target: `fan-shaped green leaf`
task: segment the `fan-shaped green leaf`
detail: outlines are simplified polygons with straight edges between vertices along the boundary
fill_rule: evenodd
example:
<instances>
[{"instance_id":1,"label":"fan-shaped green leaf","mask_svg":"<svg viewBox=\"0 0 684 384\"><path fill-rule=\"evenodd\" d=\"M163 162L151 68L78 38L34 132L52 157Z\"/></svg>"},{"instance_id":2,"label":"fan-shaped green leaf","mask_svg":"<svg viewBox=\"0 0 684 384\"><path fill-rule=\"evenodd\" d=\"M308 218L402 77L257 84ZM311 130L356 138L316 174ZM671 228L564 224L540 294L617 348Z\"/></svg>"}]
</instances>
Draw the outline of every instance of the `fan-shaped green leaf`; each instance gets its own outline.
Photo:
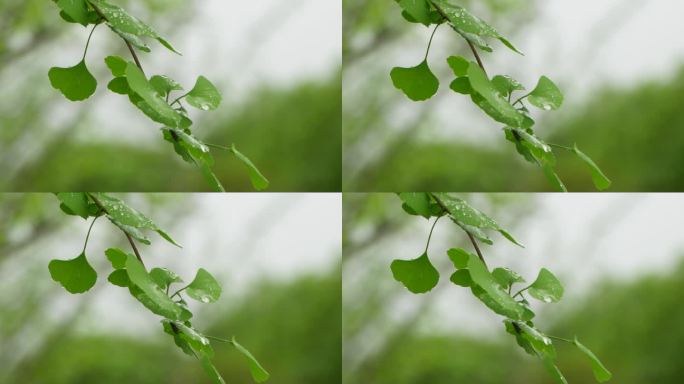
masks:
<instances>
[{"instance_id":1,"label":"fan-shaped green leaf","mask_svg":"<svg viewBox=\"0 0 684 384\"><path fill-rule=\"evenodd\" d=\"M467 76L468 71L470 64L468 60L461 56L451 56L447 58L447 62L449 66L452 70L455 76L460 77Z\"/></svg>"},{"instance_id":2,"label":"fan-shaped green leaf","mask_svg":"<svg viewBox=\"0 0 684 384\"><path fill-rule=\"evenodd\" d=\"M260 364L256 359L250 352L237 342L234 336L232 340L232 345L247 359L251 373L253 379L258 383L264 382L269 379L270 375Z\"/></svg>"},{"instance_id":3,"label":"fan-shaped green leaf","mask_svg":"<svg viewBox=\"0 0 684 384\"><path fill-rule=\"evenodd\" d=\"M468 268L471 277L474 283L487 293L488 296L502 308L503 312L498 313L513 319L521 319L523 315L524 311L523 307L512 298L508 293L503 290L494 277L487 269L480 259L476 257L470 257L468 263Z\"/></svg>"},{"instance_id":4,"label":"fan-shaped green leaf","mask_svg":"<svg viewBox=\"0 0 684 384\"><path fill-rule=\"evenodd\" d=\"M270 183L266 178L252 162L252 161L243 154L237 150L234 143L231 148L231 151L236 157L247 169L250 180L254 188L259 191L267 189Z\"/></svg>"},{"instance_id":5,"label":"fan-shaped green leaf","mask_svg":"<svg viewBox=\"0 0 684 384\"><path fill-rule=\"evenodd\" d=\"M126 70L128 63L125 59L119 56L109 56L105 58L105 62L114 77L120 77L125 76Z\"/></svg>"},{"instance_id":6,"label":"fan-shaped green leaf","mask_svg":"<svg viewBox=\"0 0 684 384\"><path fill-rule=\"evenodd\" d=\"M131 89L138 95L161 117L160 122L171 127L178 127L182 116L170 106L165 101L148 81L142 71L133 63L129 62L126 68L126 77Z\"/></svg>"},{"instance_id":7,"label":"fan-shaped green leaf","mask_svg":"<svg viewBox=\"0 0 684 384\"><path fill-rule=\"evenodd\" d=\"M559 109L562 105L564 98L560 90L555 83L545 76L542 76L534 90L529 95L528 99L531 104L537 107L548 111Z\"/></svg>"},{"instance_id":8,"label":"fan-shaped green leaf","mask_svg":"<svg viewBox=\"0 0 684 384\"><path fill-rule=\"evenodd\" d=\"M460 77L454 80L450 84L450 88L455 92L466 95L470 95L473 94L473 89L471 85L468 76L464 77Z\"/></svg>"},{"instance_id":9,"label":"fan-shaped green leaf","mask_svg":"<svg viewBox=\"0 0 684 384\"><path fill-rule=\"evenodd\" d=\"M473 90L483 97L490 105L494 109L508 122L513 122L515 127L520 127L523 121L523 117L502 95L488 78L484 71L475 63L471 63L468 69L468 77Z\"/></svg>"},{"instance_id":10,"label":"fan-shaped green leaf","mask_svg":"<svg viewBox=\"0 0 684 384\"><path fill-rule=\"evenodd\" d=\"M62 10L65 14L69 16L72 20L83 25L83 26L87 26L91 22L92 18L86 2L86 0L60 0L56 3Z\"/></svg>"},{"instance_id":11,"label":"fan-shaped green leaf","mask_svg":"<svg viewBox=\"0 0 684 384\"><path fill-rule=\"evenodd\" d=\"M504 96L506 97L510 95L517 90L524 90L525 88L521 83L507 75L497 75L491 80L496 89Z\"/></svg>"},{"instance_id":12,"label":"fan-shaped green leaf","mask_svg":"<svg viewBox=\"0 0 684 384\"><path fill-rule=\"evenodd\" d=\"M124 269L129 255L120 249L116 248L110 248L105 251L105 255L112 265L115 270Z\"/></svg>"},{"instance_id":13,"label":"fan-shaped green leaf","mask_svg":"<svg viewBox=\"0 0 684 384\"><path fill-rule=\"evenodd\" d=\"M595 377L598 382L604 382L608 381L612 378L612 374L602 363L594 353L585 346L579 342L579 340L575 336L574 343L577 347L585 356L589 358L592 368Z\"/></svg>"},{"instance_id":14,"label":"fan-shaped green leaf","mask_svg":"<svg viewBox=\"0 0 684 384\"><path fill-rule=\"evenodd\" d=\"M161 315L169 319L180 320L182 311L181 308L169 298L155 282L147 272L142 264L133 256L129 255L126 262L126 270L132 283L143 292L150 301L156 306L158 310L157 314Z\"/></svg>"},{"instance_id":15,"label":"fan-shaped green leaf","mask_svg":"<svg viewBox=\"0 0 684 384\"><path fill-rule=\"evenodd\" d=\"M164 97L168 95L171 91L178 90L182 90L183 88L179 83L172 79L166 76L162 75L155 75L150 79L150 83L157 92Z\"/></svg>"},{"instance_id":16,"label":"fan-shaped green leaf","mask_svg":"<svg viewBox=\"0 0 684 384\"><path fill-rule=\"evenodd\" d=\"M474 257L471 254L464 250L459 248L452 248L447 251L448 256L452 262L455 268L460 269L467 268L470 257Z\"/></svg>"},{"instance_id":17,"label":"fan-shaped green leaf","mask_svg":"<svg viewBox=\"0 0 684 384\"><path fill-rule=\"evenodd\" d=\"M197 273L194 279L187 288L186 292L191 298L206 303L211 303L217 301L221 294L221 287L212 275L204 269L200 268Z\"/></svg>"},{"instance_id":18,"label":"fan-shaped green leaf","mask_svg":"<svg viewBox=\"0 0 684 384\"><path fill-rule=\"evenodd\" d=\"M77 258L69 260L52 260L48 267L53 280L60 283L67 291L73 294L78 294L86 292L95 285L97 278L97 273L88 262L85 253L81 253Z\"/></svg>"},{"instance_id":19,"label":"fan-shaped green leaf","mask_svg":"<svg viewBox=\"0 0 684 384\"><path fill-rule=\"evenodd\" d=\"M607 177L595 163L592 159L585 154L575 145L573 151L590 169L592 177L593 182L597 189L602 191L608 189L612 183Z\"/></svg>"},{"instance_id":20,"label":"fan-shaped green leaf","mask_svg":"<svg viewBox=\"0 0 684 384\"><path fill-rule=\"evenodd\" d=\"M427 253L425 253L416 259L410 260L394 260L390 267L395 279L400 282L410 291L417 294L426 293L433 289L437 284L439 280L439 273L429 260Z\"/></svg>"},{"instance_id":21,"label":"fan-shaped green leaf","mask_svg":"<svg viewBox=\"0 0 684 384\"><path fill-rule=\"evenodd\" d=\"M111 27L117 31L127 40L133 43L130 38L134 36L138 37L149 37L158 40L163 46L176 53L181 54L171 46L171 45L149 26L129 14L122 8L102 0L88 0L97 10L104 15ZM133 39L138 44L140 39Z\"/></svg>"},{"instance_id":22,"label":"fan-shaped green leaf","mask_svg":"<svg viewBox=\"0 0 684 384\"><path fill-rule=\"evenodd\" d=\"M528 291L532 297L547 303L557 302L561 300L564 292L564 289L560 281L547 269L543 268L539 273L538 277L530 287Z\"/></svg>"},{"instance_id":23,"label":"fan-shaped green leaf","mask_svg":"<svg viewBox=\"0 0 684 384\"><path fill-rule=\"evenodd\" d=\"M131 283L126 270L124 269L119 269L112 272L108 277L108 281L114 285L127 288L130 287Z\"/></svg>"},{"instance_id":24,"label":"fan-shaped green leaf","mask_svg":"<svg viewBox=\"0 0 684 384\"><path fill-rule=\"evenodd\" d=\"M400 0L399 3L406 13L408 13L414 20L427 26L432 23L431 9L430 5L427 0Z\"/></svg>"},{"instance_id":25,"label":"fan-shaped green leaf","mask_svg":"<svg viewBox=\"0 0 684 384\"><path fill-rule=\"evenodd\" d=\"M415 101L423 101L429 99L436 94L439 87L439 81L430 69L426 59L422 63L415 67L406 68L398 67L393 68L390 74L395 87L403 91L406 96Z\"/></svg>"},{"instance_id":26,"label":"fan-shaped green leaf","mask_svg":"<svg viewBox=\"0 0 684 384\"><path fill-rule=\"evenodd\" d=\"M86 193L78 192L76 193L57 193L57 197L70 211L79 216L86 219L91 215L91 211L90 204L87 197Z\"/></svg>"},{"instance_id":27,"label":"fan-shaped green leaf","mask_svg":"<svg viewBox=\"0 0 684 384\"><path fill-rule=\"evenodd\" d=\"M515 283L526 282L522 276L508 268L495 268L492 272L492 274L496 280L504 289L508 289L510 287Z\"/></svg>"},{"instance_id":28,"label":"fan-shaped green leaf","mask_svg":"<svg viewBox=\"0 0 684 384\"><path fill-rule=\"evenodd\" d=\"M473 281L470 275L470 272L466 269L462 269L453 273L450 277L450 281L456 285L464 287L473 287Z\"/></svg>"},{"instance_id":29,"label":"fan-shaped green leaf","mask_svg":"<svg viewBox=\"0 0 684 384\"><path fill-rule=\"evenodd\" d=\"M167 289L172 283L178 283L183 281L176 273L166 268L154 268L150 271L150 275L152 279L159 287L163 289Z\"/></svg>"},{"instance_id":30,"label":"fan-shaped green leaf","mask_svg":"<svg viewBox=\"0 0 684 384\"><path fill-rule=\"evenodd\" d=\"M72 101L80 101L88 99L95 91L97 87L97 81L89 71L83 59L80 63L73 67L65 68L54 67L50 69L48 75L52 86L59 91L68 99Z\"/></svg>"},{"instance_id":31,"label":"fan-shaped green leaf","mask_svg":"<svg viewBox=\"0 0 684 384\"><path fill-rule=\"evenodd\" d=\"M186 99L189 104L197 108L205 111L214 110L220 105L222 98L218 90L208 79L203 76L199 76L192 90L187 94Z\"/></svg>"}]
</instances>

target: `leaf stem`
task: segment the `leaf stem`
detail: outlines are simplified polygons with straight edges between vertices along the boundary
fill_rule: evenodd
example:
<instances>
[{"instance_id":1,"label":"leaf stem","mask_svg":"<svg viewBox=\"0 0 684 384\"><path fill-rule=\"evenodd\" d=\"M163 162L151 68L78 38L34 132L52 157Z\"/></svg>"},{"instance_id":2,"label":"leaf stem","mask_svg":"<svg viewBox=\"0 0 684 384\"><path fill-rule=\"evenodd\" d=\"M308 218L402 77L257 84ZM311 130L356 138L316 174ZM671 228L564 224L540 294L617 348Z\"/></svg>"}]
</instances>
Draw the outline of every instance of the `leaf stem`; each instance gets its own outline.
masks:
<instances>
[{"instance_id":1,"label":"leaf stem","mask_svg":"<svg viewBox=\"0 0 684 384\"><path fill-rule=\"evenodd\" d=\"M175 296L178 295L183 291L186 290L189 286L190 285L186 286L178 290L172 295L169 297L172 298Z\"/></svg>"},{"instance_id":2,"label":"leaf stem","mask_svg":"<svg viewBox=\"0 0 684 384\"><path fill-rule=\"evenodd\" d=\"M529 94L526 94L517 99L512 105L515 106L517 104L522 102L523 100L531 95L531 93L527 93Z\"/></svg>"},{"instance_id":3,"label":"leaf stem","mask_svg":"<svg viewBox=\"0 0 684 384\"><path fill-rule=\"evenodd\" d=\"M216 337L208 335L204 335L206 338L217 341L232 344L234 344L232 340L229 340Z\"/></svg>"},{"instance_id":4,"label":"leaf stem","mask_svg":"<svg viewBox=\"0 0 684 384\"><path fill-rule=\"evenodd\" d=\"M425 56L424 61L427 61L428 55L430 51L432 42L437 30L441 24L437 24L433 30L432 34L431 34L426 52Z\"/></svg>"},{"instance_id":5,"label":"leaf stem","mask_svg":"<svg viewBox=\"0 0 684 384\"><path fill-rule=\"evenodd\" d=\"M564 338L559 337L550 335L545 335L549 338L555 340L566 342L572 344L576 343L575 342L571 340Z\"/></svg>"},{"instance_id":6,"label":"leaf stem","mask_svg":"<svg viewBox=\"0 0 684 384\"><path fill-rule=\"evenodd\" d=\"M467 42L472 52L475 57L478 64L483 71L487 74L487 72L479 55L476 48L472 42L470 40L466 39L465 39Z\"/></svg>"},{"instance_id":7,"label":"leaf stem","mask_svg":"<svg viewBox=\"0 0 684 384\"><path fill-rule=\"evenodd\" d=\"M91 31L88 37L84 52L82 59L82 61L84 61L86 57L86 53L87 54L90 42L95 30L98 26L100 24L95 24L91 30Z\"/></svg>"},{"instance_id":8,"label":"leaf stem","mask_svg":"<svg viewBox=\"0 0 684 384\"><path fill-rule=\"evenodd\" d=\"M186 97L191 92L187 92L189 93L186 93L182 95L177 98L171 103L168 105L172 105L178 102L182 99ZM179 104L180 106L180 103Z\"/></svg>"},{"instance_id":9,"label":"leaf stem","mask_svg":"<svg viewBox=\"0 0 684 384\"><path fill-rule=\"evenodd\" d=\"M522 293L526 291L530 288L531 288L531 284L530 286L528 286L520 290L514 295L512 297L514 298L518 296L519 295L521 295L522 298Z\"/></svg>"},{"instance_id":10,"label":"leaf stem","mask_svg":"<svg viewBox=\"0 0 684 384\"><path fill-rule=\"evenodd\" d=\"M439 217L437 217L433 224L429 233L429 235L425 249L424 253L427 253L430 243L433 232L436 225L441 217L440 215Z\"/></svg>"},{"instance_id":11,"label":"leaf stem","mask_svg":"<svg viewBox=\"0 0 684 384\"><path fill-rule=\"evenodd\" d=\"M145 265L135 243L133 239L129 233L122 229L121 230L125 235L133 250L135 255L142 265L145 267ZM105 207L102 204L92 193L86 193L105 214L109 214Z\"/></svg>"},{"instance_id":12,"label":"leaf stem","mask_svg":"<svg viewBox=\"0 0 684 384\"><path fill-rule=\"evenodd\" d=\"M99 216L96 216L91 223L87 232L83 249L82 253L85 253L86 249L89 239L92 229Z\"/></svg>"},{"instance_id":13,"label":"leaf stem","mask_svg":"<svg viewBox=\"0 0 684 384\"><path fill-rule=\"evenodd\" d=\"M552 147L563 149L574 153L575 149L570 147L556 144L550 143L548 143L546 144Z\"/></svg>"}]
</instances>

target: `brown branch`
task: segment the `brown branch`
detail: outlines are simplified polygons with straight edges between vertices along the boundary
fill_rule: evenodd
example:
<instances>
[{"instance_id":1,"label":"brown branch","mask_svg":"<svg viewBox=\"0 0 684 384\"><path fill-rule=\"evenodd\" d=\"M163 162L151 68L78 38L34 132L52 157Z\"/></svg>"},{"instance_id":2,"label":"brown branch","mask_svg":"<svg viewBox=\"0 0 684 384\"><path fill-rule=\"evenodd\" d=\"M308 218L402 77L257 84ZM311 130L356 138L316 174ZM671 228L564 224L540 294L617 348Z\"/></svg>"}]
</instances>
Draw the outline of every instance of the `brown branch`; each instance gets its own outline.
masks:
<instances>
[{"instance_id":1,"label":"brown branch","mask_svg":"<svg viewBox=\"0 0 684 384\"><path fill-rule=\"evenodd\" d=\"M145 267L144 263L135 243L131 235L126 231L120 228L119 228L125 235L132 248L135 255L142 265ZM106 209L98 199L91 193L87 193L87 194L99 208L104 213L110 215Z\"/></svg>"}]
</instances>

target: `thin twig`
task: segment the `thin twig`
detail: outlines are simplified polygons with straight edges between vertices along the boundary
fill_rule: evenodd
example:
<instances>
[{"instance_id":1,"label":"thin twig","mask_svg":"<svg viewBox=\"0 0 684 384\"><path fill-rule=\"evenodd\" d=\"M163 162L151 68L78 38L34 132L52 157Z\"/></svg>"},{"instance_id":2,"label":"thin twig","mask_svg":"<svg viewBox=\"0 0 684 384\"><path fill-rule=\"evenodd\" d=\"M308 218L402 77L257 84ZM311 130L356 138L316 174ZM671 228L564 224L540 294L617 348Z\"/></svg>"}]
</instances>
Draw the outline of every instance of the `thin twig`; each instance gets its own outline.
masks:
<instances>
[{"instance_id":1,"label":"thin twig","mask_svg":"<svg viewBox=\"0 0 684 384\"><path fill-rule=\"evenodd\" d=\"M476 48L472 42L470 40L466 39L467 42L471 50L475 57L477 62L480 67L485 73L486 74L487 72L479 55Z\"/></svg>"},{"instance_id":2,"label":"thin twig","mask_svg":"<svg viewBox=\"0 0 684 384\"><path fill-rule=\"evenodd\" d=\"M144 73L141 63L133 47L130 42L126 39L120 36L124 41L132 56L138 68ZM109 22L109 21L102 11L94 4L92 2L88 1L88 3L92 6L95 11L101 18L107 22Z\"/></svg>"}]
</instances>

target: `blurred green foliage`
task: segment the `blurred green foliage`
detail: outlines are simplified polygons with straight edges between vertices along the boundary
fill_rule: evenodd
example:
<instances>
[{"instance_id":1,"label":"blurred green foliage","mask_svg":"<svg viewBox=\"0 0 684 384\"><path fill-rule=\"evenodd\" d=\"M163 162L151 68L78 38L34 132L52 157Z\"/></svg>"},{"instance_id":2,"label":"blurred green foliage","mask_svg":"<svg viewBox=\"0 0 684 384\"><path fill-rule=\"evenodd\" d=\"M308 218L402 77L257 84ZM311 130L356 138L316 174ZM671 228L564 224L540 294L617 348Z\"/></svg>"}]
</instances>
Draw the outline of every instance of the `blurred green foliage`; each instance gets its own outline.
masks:
<instances>
[{"instance_id":1,"label":"blurred green foliage","mask_svg":"<svg viewBox=\"0 0 684 384\"><path fill-rule=\"evenodd\" d=\"M206 328L206 334L227 338L235 334L268 367L274 382L285 384L310 383L337 383L341 374L341 338L340 279L339 269L325 275L304 277L292 282L264 282ZM67 332L51 343L43 346L39 352L21 365L8 383L65 384L111 384L124 382L137 384L180 383L208 383L209 381L196 363L177 351L171 340L163 335L157 339L149 340L120 337L115 334L94 336L80 336ZM215 364L228 382L243 383L252 382L242 356L229 346L215 342Z\"/></svg>"}]
</instances>

